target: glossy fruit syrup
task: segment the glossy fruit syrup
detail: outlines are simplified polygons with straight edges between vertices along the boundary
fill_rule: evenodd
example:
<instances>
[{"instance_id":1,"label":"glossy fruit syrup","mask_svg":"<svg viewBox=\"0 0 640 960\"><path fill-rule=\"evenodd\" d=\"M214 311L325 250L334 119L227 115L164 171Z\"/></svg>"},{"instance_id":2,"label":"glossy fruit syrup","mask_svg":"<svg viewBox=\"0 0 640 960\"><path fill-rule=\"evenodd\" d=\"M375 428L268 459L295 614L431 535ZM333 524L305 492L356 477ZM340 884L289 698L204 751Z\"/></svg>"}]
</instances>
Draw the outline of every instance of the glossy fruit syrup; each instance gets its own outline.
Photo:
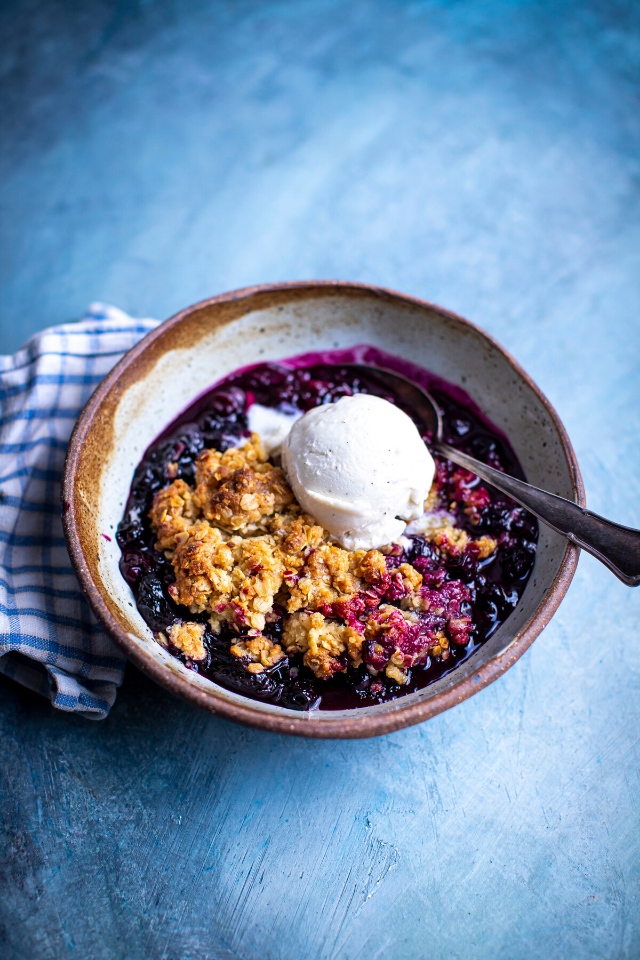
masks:
<instances>
[{"instance_id":1,"label":"glossy fruit syrup","mask_svg":"<svg viewBox=\"0 0 640 960\"><path fill-rule=\"evenodd\" d=\"M435 590L445 606L451 602L470 626L459 636L452 635L448 660L432 660L411 669L408 682L403 687L383 674L374 677L364 664L321 680L302 664L302 655L286 657L262 674L250 674L229 649L239 635L226 625L217 636L207 624L208 614L193 615L172 600L167 589L174 580L173 564L154 548L155 537L148 518L154 494L177 476L167 465L178 463L178 477L194 485L196 460L204 448L223 450L242 444L248 435L247 412L253 402L289 412L308 409L358 393L375 394L396 403L414 419L427 443L430 438L413 413L379 381L369 363L397 371L430 389L444 412L444 441L509 474L524 479L519 463L506 438L492 426L465 393L424 370L369 347L309 354L277 363L265 363L233 373L197 400L151 445L135 473L125 513L116 535L122 553L120 568L135 597L139 612L156 634L181 619L206 623L207 659L198 662L186 661L187 666L217 683L250 698L298 710L334 710L365 706L390 701L424 687L455 669L497 630L513 611L533 569L538 532L537 521L530 514L468 472L436 458L437 478L446 508L472 539L486 534L499 542L496 552L485 560L479 560L472 546L453 557L439 551L422 536L410 536L403 547L394 546L394 566L408 561L424 576L423 589ZM278 642L283 624L282 616L267 625L263 633ZM359 369L340 367L345 364L363 363ZM171 651L185 662L179 650ZM394 603L391 594L382 599Z\"/></svg>"}]
</instances>

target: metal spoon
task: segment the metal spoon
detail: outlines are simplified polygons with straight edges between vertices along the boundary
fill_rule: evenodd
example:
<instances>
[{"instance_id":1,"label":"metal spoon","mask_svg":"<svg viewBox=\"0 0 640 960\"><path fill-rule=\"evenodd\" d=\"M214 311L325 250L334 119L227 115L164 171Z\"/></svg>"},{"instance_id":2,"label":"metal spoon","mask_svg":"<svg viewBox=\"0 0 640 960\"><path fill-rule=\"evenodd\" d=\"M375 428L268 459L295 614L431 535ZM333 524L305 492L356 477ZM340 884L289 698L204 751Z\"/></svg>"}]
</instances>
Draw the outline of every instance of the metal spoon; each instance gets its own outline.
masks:
<instances>
[{"instance_id":1,"label":"metal spoon","mask_svg":"<svg viewBox=\"0 0 640 960\"><path fill-rule=\"evenodd\" d=\"M411 381L398 374L370 365L370 370L412 409L416 412L434 438L430 445L433 451L475 474L509 496L557 532L601 561L627 586L640 585L640 531L611 522L570 501L542 490L505 474L461 452L442 441L442 412L431 395ZM346 365L354 371L368 365Z\"/></svg>"}]
</instances>

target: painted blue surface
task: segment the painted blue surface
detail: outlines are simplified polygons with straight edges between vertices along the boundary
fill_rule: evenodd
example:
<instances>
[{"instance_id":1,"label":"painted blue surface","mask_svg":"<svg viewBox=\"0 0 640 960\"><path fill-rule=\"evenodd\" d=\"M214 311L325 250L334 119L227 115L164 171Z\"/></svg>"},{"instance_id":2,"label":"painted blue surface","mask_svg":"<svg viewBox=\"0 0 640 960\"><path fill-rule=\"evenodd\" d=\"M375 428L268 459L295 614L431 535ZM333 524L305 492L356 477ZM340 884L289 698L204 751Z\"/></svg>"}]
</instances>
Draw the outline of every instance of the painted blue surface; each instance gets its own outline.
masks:
<instances>
[{"instance_id":1,"label":"painted blue surface","mask_svg":"<svg viewBox=\"0 0 640 960\"><path fill-rule=\"evenodd\" d=\"M92 298L110 301L132 313L163 317L200 298L257 281L335 276L387 285L443 303L485 327L514 353L557 406L578 452L591 508L640 528L639 438L640 282L639 172L640 9L634 2L394 2L390 0L200 3L8 2L0 10L5 118L0 154L1 346L7 352L46 324L76 317ZM56 713L42 700L2 681L2 815L9 842L0 846L3 897L1 955L8 960L73 957L280 960L637 958L640 954L640 695L639 592L626 589L594 561L583 556L573 586L550 626L505 677L464 704L421 726L369 742L305 742L248 731L176 703L130 668L112 715L101 725Z\"/></svg>"}]
</instances>

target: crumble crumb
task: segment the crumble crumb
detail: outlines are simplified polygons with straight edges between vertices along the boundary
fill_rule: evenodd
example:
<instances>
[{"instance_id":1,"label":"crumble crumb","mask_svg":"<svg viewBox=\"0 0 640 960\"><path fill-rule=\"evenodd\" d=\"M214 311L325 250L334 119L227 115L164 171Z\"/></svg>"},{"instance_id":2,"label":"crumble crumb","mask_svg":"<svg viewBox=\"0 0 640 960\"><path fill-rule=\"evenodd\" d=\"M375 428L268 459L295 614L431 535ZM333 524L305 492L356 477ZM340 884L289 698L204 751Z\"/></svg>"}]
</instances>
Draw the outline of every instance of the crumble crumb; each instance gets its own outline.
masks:
<instances>
[{"instance_id":1,"label":"crumble crumb","mask_svg":"<svg viewBox=\"0 0 640 960\"><path fill-rule=\"evenodd\" d=\"M386 675L402 685L408 681L408 670L417 664L424 663L427 657L445 660L449 657L449 641L442 630L437 630L419 617L413 610L401 610L391 605L383 604L367 620L364 634L366 663L376 671L385 670Z\"/></svg>"},{"instance_id":2,"label":"crumble crumb","mask_svg":"<svg viewBox=\"0 0 640 960\"><path fill-rule=\"evenodd\" d=\"M232 447L221 453L213 449L203 450L196 462L196 485L200 486L204 484L217 488L220 484L231 477L236 470L248 467L258 469L271 466L267 463L267 456L258 434L253 433L243 447Z\"/></svg>"},{"instance_id":3,"label":"crumble crumb","mask_svg":"<svg viewBox=\"0 0 640 960\"><path fill-rule=\"evenodd\" d=\"M408 673L402 670L393 663L389 663L385 669L386 676L391 679L402 685L406 684L408 681Z\"/></svg>"},{"instance_id":4,"label":"crumble crumb","mask_svg":"<svg viewBox=\"0 0 640 960\"><path fill-rule=\"evenodd\" d=\"M227 596L232 590L231 571L234 565L234 557L232 549L219 529L202 520L197 520L177 545L173 559L173 564L176 577L175 583L169 586L169 592L175 602L188 607L193 613L205 611L212 596Z\"/></svg>"},{"instance_id":5,"label":"crumble crumb","mask_svg":"<svg viewBox=\"0 0 640 960\"><path fill-rule=\"evenodd\" d=\"M370 587L384 589L389 582L389 576L383 554L376 550L350 552L329 543L323 543L310 553L304 565L300 579L290 587L291 596L287 606L288 613L292 613L303 608L325 612L340 611L339 605Z\"/></svg>"},{"instance_id":6,"label":"crumble crumb","mask_svg":"<svg viewBox=\"0 0 640 960\"><path fill-rule=\"evenodd\" d=\"M203 485L197 488L196 495L202 504L203 514L207 519L228 530L245 534L265 529L263 521L285 506L292 502L293 496L281 470L277 468L259 473L249 468L240 468L214 492L208 486L204 492Z\"/></svg>"},{"instance_id":7,"label":"crumble crumb","mask_svg":"<svg viewBox=\"0 0 640 960\"><path fill-rule=\"evenodd\" d=\"M250 639L243 639L231 646L230 651L234 657L251 661L245 666L250 673L259 673L274 665L286 655L280 645L261 635Z\"/></svg>"},{"instance_id":8,"label":"crumble crumb","mask_svg":"<svg viewBox=\"0 0 640 960\"><path fill-rule=\"evenodd\" d=\"M440 498L440 487L437 476L437 471L433 481L433 482L424 505L424 511L428 512L436 510L438 506Z\"/></svg>"},{"instance_id":9,"label":"crumble crumb","mask_svg":"<svg viewBox=\"0 0 640 960\"><path fill-rule=\"evenodd\" d=\"M403 586L407 593L414 593L418 591L422 584L423 580L423 576L409 563L402 563L399 567L390 569L391 578L399 574Z\"/></svg>"},{"instance_id":10,"label":"crumble crumb","mask_svg":"<svg viewBox=\"0 0 640 960\"><path fill-rule=\"evenodd\" d=\"M384 555L379 550L370 550L368 551L360 550L354 552L352 556L355 564L354 571L357 577L362 578L368 585L385 589L389 582L389 575Z\"/></svg>"},{"instance_id":11,"label":"crumble crumb","mask_svg":"<svg viewBox=\"0 0 640 960\"><path fill-rule=\"evenodd\" d=\"M362 587L362 583L355 575L355 563L353 554L332 544L324 543L310 553L303 568L301 577L291 588L291 597L287 605L288 612L293 613L303 608L317 610L321 607L328 607L337 600L352 596Z\"/></svg>"},{"instance_id":12,"label":"crumble crumb","mask_svg":"<svg viewBox=\"0 0 640 960\"><path fill-rule=\"evenodd\" d=\"M469 540L469 536L463 529L447 525L436 532L434 536L430 539L444 552L453 557L460 555Z\"/></svg>"},{"instance_id":13,"label":"crumble crumb","mask_svg":"<svg viewBox=\"0 0 640 960\"><path fill-rule=\"evenodd\" d=\"M264 520L293 502L294 497L281 469L265 462L266 456L258 434L253 434L250 441L242 448L232 448L223 454L210 450L203 451L196 463L197 488L194 495L201 506L204 517L222 528L243 534L266 531Z\"/></svg>"},{"instance_id":14,"label":"crumble crumb","mask_svg":"<svg viewBox=\"0 0 640 960\"><path fill-rule=\"evenodd\" d=\"M445 553L452 557L457 557L467 548L471 549L479 560L484 560L493 554L497 547L497 540L485 535L477 540L470 539L468 534L462 529L448 525L437 532L434 536L428 538L434 543Z\"/></svg>"},{"instance_id":15,"label":"crumble crumb","mask_svg":"<svg viewBox=\"0 0 640 960\"><path fill-rule=\"evenodd\" d=\"M328 620L319 612L297 612L288 618L283 633L283 639L287 653L304 652L303 661L314 673L318 678L329 677L338 672L344 672L346 665L340 658L347 652L354 666L361 663L362 636L353 628L344 623Z\"/></svg>"},{"instance_id":16,"label":"crumble crumb","mask_svg":"<svg viewBox=\"0 0 640 960\"><path fill-rule=\"evenodd\" d=\"M498 543L497 540L485 535L478 539L479 540L472 541L475 545L477 549L477 556L480 561L486 559L494 553L497 548Z\"/></svg>"},{"instance_id":17,"label":"crumble crumb","mask_svg":"<svg viewBox=\"0 0 640 960\"><path fill-rule=\"evenodd\" d=\"M202 660L206 658L207 652L203 642L205 630L205 625L193 622L185 622L174 624L167 628L167 634L173 646L180 650L187 658L196 661Z\"/></svg>"},{"instance_id":18,"label":"crumble crumb","mask_svg":"<svg viewBox=\"0 0 640 960\"><path fill-rule=\"evenodd\" d=\"M275 539L269 536L245 538L234 537L226 541L223 532L204 521L198 521L191 530L185 543L177 547L173 562L177 580L168 589L174 601L189 607L192 613L208 611L212 614L211 624L214 630L224 620L231 620L238 626L262 630L265 625L265 614L272 609L274 598L282 584L284 568Z\"/></svg>"},{"instance_id":19,"label":"crumble crumb","mask_svg":"<svg viewBox=\"0 0 640 960\"><path fill-rule=\"evenodd\" d=\"M428 652L431 657L444 660L448 659L450 650L450 644L449 640L443 631L439 631L435 636L435 643L429 646ZM448 626L450 626L453 621L450 619Z\"/></svg>"},{"instance_id":20,"label":"crumble crumb","mask_svg":"<svg viewBox=\"0 0 640 960\"><path fill-rule=\"evenodd\" d=\"M314 518L301 512L297 505L291 505L285 513L276 513L269 523L269 532L279 539L283 555L289 565L295 568L302 566L310 550L316 549L329 538L328 534L321 526L317 524Z\"/></svg>"},{"instance_id":21,"label":"crumble crumb","mask_svg":"<svg viewBox=\"0 0 640 960\"><path fill-rule=\"evenodd\" d=\"M180 479L175 481L155 495L149 516L157 534L156 549L162 552L173 550L176 544L176 537L190 528L200 511L199 505L195 499L192 488Z\"/></svg>"}]
</instances>

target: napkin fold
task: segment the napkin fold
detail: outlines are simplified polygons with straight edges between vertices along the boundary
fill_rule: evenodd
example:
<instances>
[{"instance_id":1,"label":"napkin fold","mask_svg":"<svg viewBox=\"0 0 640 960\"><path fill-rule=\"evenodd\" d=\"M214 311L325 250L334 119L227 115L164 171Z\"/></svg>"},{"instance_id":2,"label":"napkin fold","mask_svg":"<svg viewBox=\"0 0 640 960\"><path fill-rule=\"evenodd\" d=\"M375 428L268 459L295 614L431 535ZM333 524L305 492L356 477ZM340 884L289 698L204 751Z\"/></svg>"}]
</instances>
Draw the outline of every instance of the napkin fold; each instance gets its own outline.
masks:
<instances>
[{"instance_id":1,"label":"napkin fold","mask_svg":"<svg viewBox=\"0 0 640 960\"><path fill-rule=\"evenodd\" d=\"M102 720L108 714L124 675L125 657L104 632L91 611L71 567L63 535L60 506L60 485L68 442L77 417L96 386L128 349L155 327L159 321L134 319L113 307L94 302L80 321L53 327L36 335L14 356L0 356L0 600L0 672L50 699L55 708Z\"/></svg>"}]
</instances>

